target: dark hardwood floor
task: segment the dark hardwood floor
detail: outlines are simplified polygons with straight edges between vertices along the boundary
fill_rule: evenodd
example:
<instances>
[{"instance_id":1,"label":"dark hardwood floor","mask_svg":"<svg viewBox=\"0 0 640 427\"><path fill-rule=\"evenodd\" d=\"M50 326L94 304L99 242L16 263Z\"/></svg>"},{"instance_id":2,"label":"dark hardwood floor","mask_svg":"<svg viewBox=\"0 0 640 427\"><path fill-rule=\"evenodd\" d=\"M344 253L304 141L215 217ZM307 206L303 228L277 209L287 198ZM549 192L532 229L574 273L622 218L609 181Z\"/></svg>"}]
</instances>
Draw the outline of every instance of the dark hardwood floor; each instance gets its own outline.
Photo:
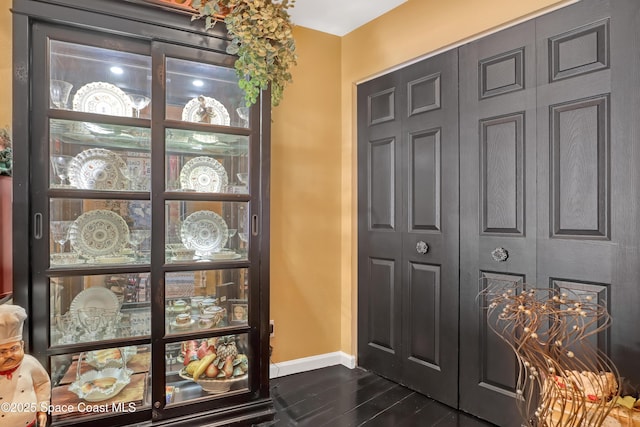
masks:
<instances>
[{"instance_id":1,"label":"dark hardwood floor","mask_svg":"<svg viewBox=\"0 0 640 427\"><path fill-rule=\"evenodd\" d=\"M432 426L445 427L486 427L492 425L439 403L427 397L360 368L352 369L339 365L284 377L273 379L271 385L272 396L277 413L273 421L261 424L260 427L275 426L279 427L298 426L334 426L338 427L359 426L428 427Z\"/></svg>"}]
</instances>

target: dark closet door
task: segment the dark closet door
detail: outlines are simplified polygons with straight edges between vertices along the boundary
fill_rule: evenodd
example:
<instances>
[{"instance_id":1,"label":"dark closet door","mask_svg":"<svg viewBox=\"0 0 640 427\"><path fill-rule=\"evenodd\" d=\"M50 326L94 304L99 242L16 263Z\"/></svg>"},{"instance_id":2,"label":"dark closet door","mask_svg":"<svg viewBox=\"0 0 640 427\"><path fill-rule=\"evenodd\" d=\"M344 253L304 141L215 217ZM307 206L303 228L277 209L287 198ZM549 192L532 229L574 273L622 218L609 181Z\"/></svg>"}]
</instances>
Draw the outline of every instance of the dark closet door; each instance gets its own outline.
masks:
<instances>
[{"instance_id":1,"label":"dark closet door","mask_svg":"<svg viewBox=\"0 0 640 427\"><path fill-rule=\"evenodd\" d=\"M453 406L457 406L458 332L458 194L457 51L451 51L412 65L364 84L358 86L359 238L359 323L358 359L360 365Z\"/></svg>"},{"instance_id":2,"label":"dark closet door","mask_svg":"<svg viewBox=\"0 0 640 427\"><path fill-rule=\"evenodd\" d=\"M609 1L585 1L537 19L538 59L538 205L537 276L539 285L572 291L606 305L613 319L611 327L593 339L593 343L612 357L620 373L637 385L640 381L637 366L640 344L637 327L640 323L640 258L638 248L640 241L639 181L640 149L639 41L640 3L636 0L613 0Z\"/></svg>"},{"instance_id":3,"label":"dark closet door","mask_svg":"<svg viewBox=\"0 0 640 427\"><path fill-rule=\"evenodd\" d=\"M517 371L517 362L511 349L490 329L484 306L489 305L477 296L481 290L501 280L536 283L536 185L536 99L535 26L532 20L466 45L460 48L461 230L460 273L460 408L502 426L519 425L514 397Z\"/></svg>"},{"instance_id":4,"label":"dark closet door","mask_svg":"<svg viewBox=\"0 0 640 427\"><path fill-rule=\"evenodd\" d=\"M636 338L640 314L636 307L640 297L638 181L638 78L637 31L640 6L635 0L598 1L586 0L536 19L532 30L530 22L461 48L461 283L461 365L460 398L461 408L502 426L518 426L521 422L514 413L515 366L513 357L487 328L483 300L475 300L478 291L498 279L522 280L536 286L570 290L608 305L614 325L592 341L612 357L623 375L639 381L633 359L640 349ZM531 40L535 40L535 55L531 55ZM504 248L506 252L492 252L493 248ZM535 69L535 78L526 77Z\"/></svg>"}]
</instances>

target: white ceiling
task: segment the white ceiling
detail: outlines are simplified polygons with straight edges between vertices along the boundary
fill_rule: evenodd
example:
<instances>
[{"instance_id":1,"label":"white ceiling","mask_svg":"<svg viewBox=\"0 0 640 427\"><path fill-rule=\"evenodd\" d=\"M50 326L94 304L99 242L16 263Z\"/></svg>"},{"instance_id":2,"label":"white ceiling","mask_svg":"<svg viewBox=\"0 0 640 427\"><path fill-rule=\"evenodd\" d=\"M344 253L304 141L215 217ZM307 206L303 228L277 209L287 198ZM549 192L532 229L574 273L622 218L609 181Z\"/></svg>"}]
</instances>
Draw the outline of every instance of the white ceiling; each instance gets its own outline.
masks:
<instances>
[{"instance_id":1,"label":"white ceiling","mask_svg":"<svg viewBox=\"0 0 640 427\"><path fill-rule=\"evenodd\" d=\"M300 26L340 36L344 35L398 6L408 0L296 0L294 7L289 10L293 23Z\"/></svg>"}]
</instances>

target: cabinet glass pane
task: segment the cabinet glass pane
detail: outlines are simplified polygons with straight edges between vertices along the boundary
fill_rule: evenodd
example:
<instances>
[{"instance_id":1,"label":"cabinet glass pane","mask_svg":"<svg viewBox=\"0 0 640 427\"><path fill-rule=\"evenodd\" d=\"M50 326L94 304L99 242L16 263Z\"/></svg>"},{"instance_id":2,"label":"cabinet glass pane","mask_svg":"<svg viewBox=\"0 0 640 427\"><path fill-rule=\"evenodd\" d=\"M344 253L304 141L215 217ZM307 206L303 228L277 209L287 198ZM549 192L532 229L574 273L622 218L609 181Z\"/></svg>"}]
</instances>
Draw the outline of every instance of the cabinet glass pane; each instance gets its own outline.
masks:
<instances>
[{"instance_id":1,"label":"cabinet glass pane","mask_svg":"<svg viewBox=\"0 0 640 427\"><path fill-rule=\"evenodd\" d=\"M52 119L50 123L50 187L105 191L149 191L151 171L150 154L150 129L146 128Z\"/></svg>"},{"instance_id":2,"label":"cabinet glass pane","mask_svg":"<svg viewBox=\"0 0 640 427\"><path fill-rule=\"evenodd\" d=\"M50 109L65 109L107 115L132 117L137 116L150 118L151 68L151 58L148 56L60 41L52 40L50 44Z\"/></svg>"},{"instance_id":3,"label":"cabinet glass pane","mask_svg":"<svg viewBox=\"0 0 640 427\"><path fill-rule=\"evenodd\" d=\"M248 390L248 377L249 359L248 334L238 334L197 340L190 340L166 345L167 359L166 369L167 401L169 405L205 397L214 397Z\"/></svg>"},{"instance_id":4,"label":"cabinet glass pane","mask_svg":"<svg viewBox=\"0 0 640 427\"><path fill-rule=\"evenodd\" d=\"M214 193L248 193L249 165L248 159L249 149L249 138L246 136L199 132L174 129L166 129L166 188L170 191L188 191Z\"/></svg>"},{"instance_id":5,"label":"cabinet glass pane","mask_svg":"<svg viewBox=\"0 0 640 427\"><path fill-rule=\"evenodd\" d=\"M166 215L165 258L168 263L182 262L247 260L249 232L248 202L220 202L168 201L165 206Z\"/></svg>"},{"instance_id":6,"label":"cabinet glass pane","mask_svg":"<svg viewBox=\"0 0 640 427\"><path fill-rule=\"evenodd\" d=\"M243 93L239 87L235 69L208 64L173 58L166 58L166 89L166 118L172 120L178 120L226 126L243 127L247 128L249 124L249 109L245 106Z\"/></svg>"},{"instance_id":7,"label":"cabinet glass pane","mask_svg":"<svg viewBox=\"0 0 640 427\"><path fill-rule=\"evenodd\" d=\"M60 277L51 278L49 291L50 299L50 338L52 346L99 341L117 338L129 338L150 335L150 298L148 273L129 273L127 274L118 274Z\"/></svg>"},{"instance_id":8,"label":"cabinet glass pane","mask_svg":"<svg viewBox=\"0 0 640 427\"><path fill-rule=\"evenodd\" d=\"M51 356L51 415L54 422L78 418L84 420L90 417L131 413L150 406L151 353L149 345L111 348L86 352Z\"/></svg>"},{"instance_id":9,"label":"cabinet glass pane","mask_svg":"<svg viewBox=\"0 0 640 427\"><path fill-rule=\"evenodd\" d=\"M167 273L165 277L165 325L167 333L175 334L234 326L246 325L248 321L248 289L249 272L245 267L236 269L206 270Z\"/></svg>"},{"instance_id":10,"label":"cabinet glass pane","mask_svg":"<svg viewBox=\"0 0 640 427\"><path fill-rule=\"evenodd\" d=\"M56 198L50 201L49 233L50 239L50 267L54 268L93 265L148 263L151 245L151 204L149 200L96 200L60 199Z\"/></svg>"}]
</instances>

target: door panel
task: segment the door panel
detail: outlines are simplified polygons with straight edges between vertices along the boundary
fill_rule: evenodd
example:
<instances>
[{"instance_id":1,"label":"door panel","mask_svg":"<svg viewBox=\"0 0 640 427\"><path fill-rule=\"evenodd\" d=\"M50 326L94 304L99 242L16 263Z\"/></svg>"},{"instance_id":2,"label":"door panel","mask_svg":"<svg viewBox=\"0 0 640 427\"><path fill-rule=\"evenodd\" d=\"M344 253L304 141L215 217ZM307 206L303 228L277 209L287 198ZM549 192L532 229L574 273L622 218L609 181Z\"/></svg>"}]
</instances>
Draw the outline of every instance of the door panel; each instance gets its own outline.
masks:
<instances>
[{"instance_id":1,"label":"door panel","mask_svg":"<svg viewBox=\"0 0 640 427\"><path fill-rule=\"evenodd\" d=\"M401 231L403 226L399 147L401 139L401 122L397 100L398 82L394 75L387 75L370 82L358 89L358 126L359 132L358 153L359 175L358 218L358 278L359 282L358 301L358 361L360 365L391 379L399 381L401 327L399 314L401 309Z\"/></svg>"},{"instance_id":2,"label":"door panel","mask_svg":"<svg viewBox=\"0 0 640 427\"><path fill-rule=\"evenodd\" d=\"M631 87L636 88L638 76L638 55L627 50L632 46L637 47L638 1L622 0L613 2L603 1L582 2L538 19L536 29L538 37L538 72L541 88L538 92L538 134L548 136L539 140L538 155L538 257L537 273L539 285L571 290L579 295L589 295L607 306L613 319L611 328L599 334L592 343L611 357L622 375L637 383L640 377L637 373L638 340L627 338L638 334L632 325L637 325L640 317L637 310L632 314L629 301L640 301L638 242L638 209L637 138L629 138L630 134L638 134L638 93L628 94ZM630 163L629 155L636 164Z\"/></svg>"},{"instance_id":3,"label":"door panel","mask_svg":"<svg viewBox=\"0 0 640 427\"><path fill-rule=\"evenodd\" d=\"M403 314L403 383L448 405L457 406L458 304L459 228L458 172L459 144L457 118L457 51L450 51L401 70L406 89L408 110L403 126L405 137L402 153L408 225L403 236ZM421 253L417 250L424 241L426 253Z\"/></svg>"},{"instance_id":4,"label":"door panel","mask_svg":"<svg viewBox=\"0 0 640 427\"><path fill-rule=\"evenodd\" d=\"M460 180L461 232L460 261L460 408L502 426L519 426L517 407L515 403L516 359L511 349L489 328L491 319L486 319L486 302L477 296L486 286L506 280L535 283L536 212L534 208L536 193L536 169L535 24L527 22L460 48Z\"/></svg>"},{"instance_id":5,"label":"door panel","mask_svg":"<svg viewBox=\"0 0 640 427\"><path fill-rule=\"evenodd\" d=\"M359 226L359 333L358 357L360 365L454 406L457 400L458 239L458 141L457 118L457 54L454 50L358 86ZM427 253L417 253L418 242L424 242Z\"/></svg>"}]
</instances>

